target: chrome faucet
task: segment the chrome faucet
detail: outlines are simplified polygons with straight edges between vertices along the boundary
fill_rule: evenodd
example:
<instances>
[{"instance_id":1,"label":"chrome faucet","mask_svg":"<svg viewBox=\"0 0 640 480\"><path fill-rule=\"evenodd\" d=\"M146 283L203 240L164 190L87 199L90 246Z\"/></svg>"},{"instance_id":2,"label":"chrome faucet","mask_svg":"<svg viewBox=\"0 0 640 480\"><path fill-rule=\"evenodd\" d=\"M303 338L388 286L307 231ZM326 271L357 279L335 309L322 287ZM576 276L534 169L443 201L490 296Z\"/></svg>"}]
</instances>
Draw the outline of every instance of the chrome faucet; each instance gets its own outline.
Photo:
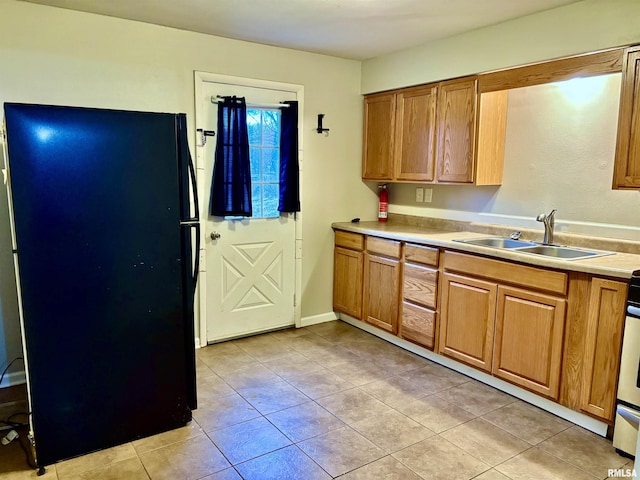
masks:
<instances>
[{"instance_id":1,"label":"chrome faucet","mask_svg":"<svg viewBox=\"0 0 640 480\"><path fill-rule=\"evenodd\" d=\"M553 209L547 216L543 213L537 216L536 220L542 222L543 222L545 229L543 243L544 245L548 245L553 244L554 224L555 226L554 217L557 209Z\"/></svg>"}]
</instances>

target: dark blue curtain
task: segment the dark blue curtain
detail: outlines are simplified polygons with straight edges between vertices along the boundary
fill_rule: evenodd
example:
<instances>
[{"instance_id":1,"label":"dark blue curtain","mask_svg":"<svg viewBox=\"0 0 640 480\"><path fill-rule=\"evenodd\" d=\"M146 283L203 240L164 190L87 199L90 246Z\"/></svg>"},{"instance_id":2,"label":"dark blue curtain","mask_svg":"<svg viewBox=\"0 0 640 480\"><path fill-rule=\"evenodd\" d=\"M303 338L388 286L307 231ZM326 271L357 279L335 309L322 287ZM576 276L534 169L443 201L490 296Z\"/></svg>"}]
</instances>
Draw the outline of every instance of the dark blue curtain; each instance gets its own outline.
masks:
<instances>
[{"instance_id":1,"label":"dark blue curtain","mask_svg":"<svg viewBox=\"0 0 640 480\"><path fill-rule=\"evenodd\" d=\"M244 97L225 97L218 104L218 120L216 149L211 193L210 214L216 216L252 216L251 187L251 179L248 136L246 117L246 103Z\"/></svg>"},{"instance_id":2,"label":"dark blue curtain","mask_svg":"<svg viewBox=\"0 0 640 480\"><path fill-rule=\"evenodd\" d=\"M298 137L298 101L285 101L290 107L282 109L281 116L280 157L280 170L279 203L278 210L281 212L300 212L299 187Z\"/></svg>"}]
</instances>

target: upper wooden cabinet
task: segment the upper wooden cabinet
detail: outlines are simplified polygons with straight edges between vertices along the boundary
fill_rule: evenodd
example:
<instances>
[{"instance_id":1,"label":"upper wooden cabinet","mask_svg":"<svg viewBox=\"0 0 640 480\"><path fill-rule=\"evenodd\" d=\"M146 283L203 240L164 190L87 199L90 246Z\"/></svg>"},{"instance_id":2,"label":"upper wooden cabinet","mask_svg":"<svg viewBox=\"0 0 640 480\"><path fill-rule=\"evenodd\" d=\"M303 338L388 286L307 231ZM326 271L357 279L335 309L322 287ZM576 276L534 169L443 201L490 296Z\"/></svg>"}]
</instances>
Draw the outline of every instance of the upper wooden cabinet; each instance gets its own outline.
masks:
<instances>
[{"instance_id":1,"label":"upper wooden cabinet","mask_svg":"<svg viewBox=\"0 0 640 480\"><path fill-rule=\"evenodd\" d=\"M474 178L474 159L476 115L476 86L477 80L474 78L445 82L441 84L438 96L438 114L437 157L437 177L439 182L472 183Z\"/></svg>"},{"instance_id":2,"label":"upper wooden cabinet","mask_svg":"<svg viewBox=\"0 0 640 480\"><path fill-rule=\"evenodd\" d=\"M625 49L623 61L621 98L619 114L618 129L613 185L613 189L640 189L640 47L636 47Z\"/></svg>"},{"instance_id":3,"label":"upper wooden cabinet","mask_svg":"<svg viewBox=\"0 0 640 480\"><path fill-rule=\"evenodd\" d=\"M364 116L363 180L379 181L432 181L434 177L434 153L436 85L413 89L408 89L397 92L371 95L365 98Z\"/></svg>"},{"instance_id":4,"label":"upper wooden cabinet","mask_svg":"<svg viewBox=\"0 0 640 480\"><path fill-rule=\"evenodd\" d=\"M501 183L506 123L507 92L489 92L478 97L476 76L462 79L366 96L364 106L363 180L422 183L472 183L487 185Z\"/></svg>"},{"instance_id":5,"label":"upper wooden cabinet","mask_svg":"<svg viewBox=\"0 0 640 480\"><path fill-rule=\"evenodd\" d=\"M366 96L364 106L364 134L362 178L366 180L381 181L393 181L393 160L395 125L396 95L391 93Z\"/></svg>"},{"instance_id":6,"label":"upper wooden cabinet","mask_svg":"<svg viewBox=\"0 0 640 480\"><path fill-rule=\"evenodd\" d=\"M436 100L437 86L430 86L402 91L396 95L396 132L394 166L394 179L406 181L432 181L434 177L435 120L436 116Z\"/></svg>"}]
</instances>

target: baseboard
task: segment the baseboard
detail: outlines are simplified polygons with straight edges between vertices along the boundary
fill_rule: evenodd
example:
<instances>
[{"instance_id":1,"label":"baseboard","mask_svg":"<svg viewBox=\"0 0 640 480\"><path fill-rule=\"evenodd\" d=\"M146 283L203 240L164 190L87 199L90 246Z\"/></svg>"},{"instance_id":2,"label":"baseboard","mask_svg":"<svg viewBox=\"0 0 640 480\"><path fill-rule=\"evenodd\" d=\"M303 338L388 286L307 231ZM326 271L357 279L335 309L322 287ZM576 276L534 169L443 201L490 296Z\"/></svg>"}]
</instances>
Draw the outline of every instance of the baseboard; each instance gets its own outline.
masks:
<instances>
[{"instance_id":1,"label":"baseboard","mask_svg":"<svg viewBox=\"0 0 640 480\"><path fill-rule=\"evenodd\" d=\"M341 320L418 355L456 371L481 382L538 407L573 423L604 437L607 435L608 424L591 417L575 411L497 378L431 351L381 330L373 326L344 314L340 314Z\"/></svg>"},{"instance_id":2,"label":"baseboard","mask_svg":"<svg viewBox=\"0 0 640 480\"><path fill-rule=\"evenodd\" d=\"M23 371L14 372L5 374L5 375L0 384L0 388L10 387L11 386L20 385L26 383L26 373L23 369Z\"/></svg>"},{"instance_id":3,"label":"baseboard","mask_svg":"<svg viewBox=\"0 0 640 480\"><path fill-rule=\"evenodd\" d=\"M335 312L329 312L323 314L315 315L301 318L301 327L305 327L321 323L337 320L338 318Z\"/></svg>"}]
</instances>

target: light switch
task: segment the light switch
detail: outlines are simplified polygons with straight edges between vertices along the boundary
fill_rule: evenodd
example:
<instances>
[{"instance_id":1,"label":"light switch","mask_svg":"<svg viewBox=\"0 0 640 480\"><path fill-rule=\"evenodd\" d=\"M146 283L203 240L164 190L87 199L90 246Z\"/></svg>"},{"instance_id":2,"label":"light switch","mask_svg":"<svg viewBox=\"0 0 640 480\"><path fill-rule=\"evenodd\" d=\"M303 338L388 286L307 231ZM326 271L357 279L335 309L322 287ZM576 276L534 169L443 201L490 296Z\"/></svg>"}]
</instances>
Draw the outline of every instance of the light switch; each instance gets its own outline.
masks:
<instances>
[{"instance_id":1,"label":"light switch","mask_svg":"<svg viewBox=\"0 0 640 480\"><path fill-rule=\"evenodd\" d=\"M432 200L432 192L433 192L431 188L425 188L424 191L423 198L423 202L426 203L430 203Z\"/></svg>"},{"instance_id":2,"label":"light switch","mask_svg":"<svg viewBox=\"0 0 640 480\"><path fill-rule=\"evenodd\" d=\"M422 203L424 198L424 189L420 187L417 187L416 190L415 202Z\"/></svg>"}]
</instances>

